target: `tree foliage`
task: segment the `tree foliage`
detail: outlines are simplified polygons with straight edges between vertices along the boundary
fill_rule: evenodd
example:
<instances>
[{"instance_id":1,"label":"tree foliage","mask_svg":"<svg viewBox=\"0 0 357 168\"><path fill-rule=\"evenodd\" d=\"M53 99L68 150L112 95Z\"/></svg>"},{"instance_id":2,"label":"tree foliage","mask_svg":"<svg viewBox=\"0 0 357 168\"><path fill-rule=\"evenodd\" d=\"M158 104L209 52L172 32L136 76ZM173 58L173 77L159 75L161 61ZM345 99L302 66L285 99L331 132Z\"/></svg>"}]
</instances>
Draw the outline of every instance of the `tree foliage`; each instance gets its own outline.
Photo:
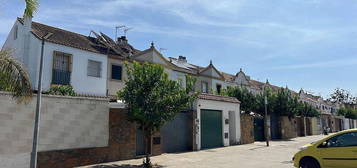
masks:
<instances>
[{"instance_id":1,"label":"tree foliage","mask_svg":"<svg viewBox=\"0 0 357 168\"><path fill-rule=\"evenodd\" d=\"M126 84L125 88L118 92L118 97L128 105L128 116L129 120L137 123L144 132L147 146L148 147L152 135L155 131L159 131L162 126L167 122L173 120L176 114L181 111L187 109L190 104L196 99L197 95L191 92L194 86L194 78L187 76L186 89L181 87L178 82L169 79L168 74L164 72L164 68L162 66L149 63L140 64L140 63L135 62L131 64L126 63L128 78L125 82ZM146 159L145 166L150 166L149 149L146 149Z\"/></svg>"},{"instance_id":2,"label":"tree foliage","mask_svg":"<svg viewBox=\"0 0 357 168\"><path fill-rule=\"evenodd\" d=\"M38 0L25 0L26 6L24 12L24 16L27 17L33 17L33 13L34 15L35 11L36 13L39 6Z\"/></svg>"},{"instance_id":3,"label":"tree foliage","mask_svg":"<svg viewBox=\"0 0 357 168\"><path fill-rule=\"evenodd\" d=\"M330 96L330 100L334 103L349 104L357 103L357 97L355 97L348 91L344 89L338 88L336 88Z\"/></svg>"},{"instance_id":4,"label":"tree foliage","mask_svg":"<svg viewBox=\"0 0 357 168\"><path fill-rule=\"evenodd\" d=\"M338 115L344 116L346 118L353 119L357 119L357 109L349 108L340 108L338 111Z\"/></svg>"},{"instance_id":5,"label":"tree foliage","mask_svg":"<svg viewBox=\"0 0 357 168\"><path fill-rule=\"evenodd\" d=\"M251 112L255 110L257 104L257 100L254 94L251 93L247 88L242 86L240 86L233 88L229 88L225 90L222 90L221 94L225 96L236 97L239 101L240 99L241 103L240 107L242 111L247 112Z\"/></svg>"},{"instance_id":6,"label":"tree foliage","mask_svg":"<svg viewBox=\"0 0 357 168\"><path fill-rule=\"evenodd\" d=\"M259 114L264 115L265 111L265 96L267 99L267 104L268 102L267 111L268 114L276 113L280 116L285 116L292 117L296 116L315 117L319 116L319 112L313 106L306 103L300 102L298 97L292 94L288 88L281 88L275 92L268 84L263 91L255 95L244 86L240 86L232 88L227 89L225 95L228 96L235 97L241 101L241 110L247 112L254 112Z\"/></svg>"},{"instance_id":7,"label":"tree foliage","mask_svg":"<svg viewBox=\"0 0 357 168\"><path fill-rule=\"evenodd\" d=\"M27 72L20 62L18 62L15 58L11 57L11 51L9 50L1 50L0 53L0 90L8 91L14 93L13 97L19 102L24 102L26 103L30 101L32 97L32 89L31 84L28 73Z\"/></svg>"}]
</instances>

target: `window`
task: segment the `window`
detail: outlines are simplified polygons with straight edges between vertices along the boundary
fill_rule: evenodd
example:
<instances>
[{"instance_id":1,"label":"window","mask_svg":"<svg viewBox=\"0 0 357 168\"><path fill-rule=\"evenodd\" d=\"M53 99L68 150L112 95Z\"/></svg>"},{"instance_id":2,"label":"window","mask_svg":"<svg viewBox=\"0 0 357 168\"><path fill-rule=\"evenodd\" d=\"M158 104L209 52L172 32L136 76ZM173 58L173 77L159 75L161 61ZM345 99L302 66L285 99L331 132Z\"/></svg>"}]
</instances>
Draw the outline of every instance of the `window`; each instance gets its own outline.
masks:
<instances>
[{"instance_id":1,"label":"window","mask_svg":"<svg viewBox=\"0 0 357 168\"><path fill-rule=\"evenodd\" d=\"M332 138L327 141L327 146L330 147L344 147L357 146L357 132L349 132L351 133L347 133L337 136L336 136Z\"/></svg>"},{"instance_id":2,"label":"window","mask_svg":"<svg viewBox=\"0 0 357 168\"><path fill-rule=\"evenodd\" d=\"M54 51L53 60L52 80L52 84L68 85L70 84L71 70L71 54L69 54L57 51Z\"/></svg>"},{"instance_id":3,"label":"window","mask_svg":"<svg viewBox=\"0 0 357 168\"><path fill-rule=\"evenodd\" d=\"M122 80L122 66L118 65L112 65L111 69L112 69L111 79L120 80Z\"/></svg>"},{"instance_id":4,"label":"window","mask_svg":"<svg viewBox=\"0 0 357 168\"><path fill-rule=\"evenodd\" d=\"M99 77L100 79L101 75L101 62L92 60L88 60L87 75L90 76L95 77Z\"/></svg>"},{"instance_id":5,"label":"window","mask_svg":"<svg viewBox=\"0 0 357 168\"><path fill-rule=\"evenodd\" d=\"M216 84L216 89L218 94L222 93L221 92L222 85L220 84Z\"/></svg>"},{"instance_id":6,"label":"window","mask_svg":"<svg viewBox=\"0 0 357 168\"><path fill-rule=\"evenodd\" d=\"M19 26L15 25L14 30L14 40L16 40L18 36L18 27Z\"/></svg>"},{"instance_id":7,"label":"window","mask_svg":"<svg viewBox=\"0 0 357 168\"><path fill-rule=\"evenodd\" d=\"M201 92L204 93L208 93L208 83L206 82L201 82Z\"/></svg>"}]
</instances>

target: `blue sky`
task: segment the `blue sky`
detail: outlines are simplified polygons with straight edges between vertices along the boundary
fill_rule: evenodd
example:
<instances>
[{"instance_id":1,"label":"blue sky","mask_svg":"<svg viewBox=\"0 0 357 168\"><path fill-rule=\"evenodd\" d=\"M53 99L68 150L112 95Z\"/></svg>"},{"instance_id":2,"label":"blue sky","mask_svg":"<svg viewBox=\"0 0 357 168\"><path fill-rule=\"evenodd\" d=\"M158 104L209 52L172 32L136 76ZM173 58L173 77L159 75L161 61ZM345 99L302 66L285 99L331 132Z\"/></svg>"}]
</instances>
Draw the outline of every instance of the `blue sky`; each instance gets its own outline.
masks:
<instances>
[{"instance_id":1,"label":"blue sky","mask_svg":"<svg viewBox=\"0 0 357 168\"><path fill-rule=\"evenodd\" d=\"M269 79L270 83L280 86L288 86L295 90L304 89L325 97L336 87L345 88L356 94L357 88L357 0L220 0L215 2L211 0L75 0L47 1L41 0L39 12L33 17L35 21L87 35L90 30L101 31L113 37L115 33L114 27L118 25L125 25L135 28L128 32L128 38L130 43L139 49L145 49L149 47L151 41L154 41L157 48L167 48L162 52L166 56L176 57L180 55L186 56L189 62L203 66L208 65L210 59L219 70L234 74L241 68L254 79L262 81ZM16 17L21 16L24 8L24 0L0 0L0 45L3 43Z\"/></svg>"}]
</instances>

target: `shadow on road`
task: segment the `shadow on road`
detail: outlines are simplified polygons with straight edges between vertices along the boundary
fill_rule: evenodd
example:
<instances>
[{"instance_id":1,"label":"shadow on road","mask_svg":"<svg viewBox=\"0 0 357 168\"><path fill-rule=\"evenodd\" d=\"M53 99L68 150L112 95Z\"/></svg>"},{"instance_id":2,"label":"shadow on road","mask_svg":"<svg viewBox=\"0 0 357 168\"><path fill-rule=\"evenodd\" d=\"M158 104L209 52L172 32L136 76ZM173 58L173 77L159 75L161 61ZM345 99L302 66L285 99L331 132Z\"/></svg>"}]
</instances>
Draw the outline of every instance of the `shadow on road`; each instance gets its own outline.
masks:
<instances>
[{"instance_id":1,"label":"shadow on road","mask_svg":"<svg viewBox=\"0 0 357 168\"><path fill-rule=\"evenodd\" d=\"M111 164L113 165L98 165L90 167L88 168L143 168L143 166L141 165L131 165L127 164L121 165ZM163 166L158 165L154 165L153 168L163 168Z\"/></svg>"}]
</instances>

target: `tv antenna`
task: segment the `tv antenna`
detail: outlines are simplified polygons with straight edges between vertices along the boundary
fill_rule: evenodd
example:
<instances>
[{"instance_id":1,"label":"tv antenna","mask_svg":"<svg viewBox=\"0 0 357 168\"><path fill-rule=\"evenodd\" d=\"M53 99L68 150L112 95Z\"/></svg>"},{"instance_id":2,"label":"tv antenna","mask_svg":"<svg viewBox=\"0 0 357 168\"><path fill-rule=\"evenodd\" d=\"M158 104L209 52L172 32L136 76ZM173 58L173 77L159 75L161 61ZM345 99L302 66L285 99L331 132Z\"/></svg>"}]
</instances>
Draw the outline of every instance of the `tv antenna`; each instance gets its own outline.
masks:
<instances>
[{"instance_id":1,"label":"tv antenna","mask_svg":"<svg viewBox=\"0 0 357 168\"><path fill-rule=\"evenodd\" d=\"M116 41L118 37L117 33L118 35L118 29L122 29L126 27L125 25L118 25L120 26L116 26L115 29L115 39Z\"/></svg>"},{"instance_id":2,"label":"tv antenna","mask_svg":"<svg viewBox=\"0 0 357 168\"><path fill-rule=\"evenodd\" d=\"M159 52L161 53L163 51L168 50L165 48L159 48Z\"/></svg>"},{"instance_id":3,"label":"tv antenna","mask_svg":"<svg viewBox=\"0 0 357 168\"><path fill-rule=\"evenodd\" d=\"M134 28L132 27L126 27L122 30L124 31L124 36L126 36L127 32L132 29Z\"/></svg>"}]
</instances>

